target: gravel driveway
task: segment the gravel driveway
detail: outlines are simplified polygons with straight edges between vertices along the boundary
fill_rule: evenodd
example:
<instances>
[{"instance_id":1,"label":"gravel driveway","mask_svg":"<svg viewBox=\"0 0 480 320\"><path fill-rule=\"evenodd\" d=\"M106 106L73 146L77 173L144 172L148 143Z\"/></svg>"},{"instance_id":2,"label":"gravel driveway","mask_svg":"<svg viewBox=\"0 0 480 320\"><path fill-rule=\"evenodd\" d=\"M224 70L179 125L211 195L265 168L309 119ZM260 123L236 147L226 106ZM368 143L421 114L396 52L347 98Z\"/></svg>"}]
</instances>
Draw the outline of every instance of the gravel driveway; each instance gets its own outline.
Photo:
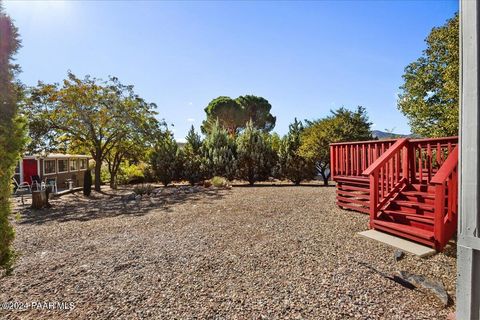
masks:
<instances>
[{"instance_id":1,"label":"gravel driveway","mask_svg":"<svg viewBox=\"0 0 480 320\"><path fill-rule=\"evenodd\" d=\"M94 194L93 199L86 200L81 194L66 195L52 202L53 208L47 211L33 212L25 209L21 218L14 222L17 234L15 246L19 256L13 275L0 279L0 302L16 302L26 307L26 311L0 310L0 318L13 319L171 319L286 319L442 319L453 310L452 303L445 309L430 292L404 287L388 277L397 271L403 270L443 281L451 296L455 290L455 253L453 249L426 259L409 256L396 263L393 258L394 249L361 237L355 233L367 229L368 216L339 209L334 204L335 188L315 185L298 187L261 185L253 187L234 186L231 190L169 188L156 197L128 201L116 193Z\"/></svg>"}]
</instances>

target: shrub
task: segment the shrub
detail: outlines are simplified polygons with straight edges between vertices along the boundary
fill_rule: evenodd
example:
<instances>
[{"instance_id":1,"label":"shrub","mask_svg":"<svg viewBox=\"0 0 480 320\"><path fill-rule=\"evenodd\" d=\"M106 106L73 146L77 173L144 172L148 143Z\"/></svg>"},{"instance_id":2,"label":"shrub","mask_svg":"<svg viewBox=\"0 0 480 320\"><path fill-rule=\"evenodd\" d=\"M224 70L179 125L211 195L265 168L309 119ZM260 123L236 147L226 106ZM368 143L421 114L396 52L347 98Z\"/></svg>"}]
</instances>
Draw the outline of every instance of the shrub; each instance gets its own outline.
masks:
<instances>
[{"instance_id":1,"label":"shrub","mask_svg":"<svg viewBox=\"0 0 480 320\"><path fill-rule=\"evenodd\" d=\"M84 172L84 179L83 194L86 196L90 196L92 187L92 178L91 171L92 170L88 169Z\"/></svg>"},{"instance_id":2,"label":"shrub","mask_svg":"<svg viewBox=\"0 0 480 320\"><path fill-rule=\"evenodd\" d=\"M235 141L217 121L212 127L210 132L204 141L203 146L204 162L201 166L207 177L218 176L223 176L232 181L236 172L236 150Z\"/></svg>"},{"instance_id":3,"label":"shrub","mask_svg":"<svg viewBox=\"0 0 480 320\"><path fill-rule=\"evenodd\" d=\"M274 153L270 145L265 138L265 135L259 130L254 128L251 120L247 125L245 130L237 139L237 148L238 158L237 162L238 170L238 177L249 182L252 186L257 181L267 180L271 173L271 169L275 163Z\"/></svg>"},{"instance_id":4,"label":"shrub","mask_svg":"<svg viewBox=\"0 0 480 320\"><path fill-rule=\"evenodd\" d=\"M192 185L199 182L204 178L204 174L203 170L205 166L204 159L202 156L201 151L202 142L200 136L195 131L193 125L187 135L186 140L187 141L183 149L183 163L182 178L187 180Z\"/></svg>"},{"instance_id":5,"label":"shrub","mask_svg":"<svg viewBox=\"0 0 480 320\"><path fill-rule=\"evenodd\" d=\"M228 180L222 177L216 176L214 176L210 181L213 186L219 188L224 188L229 186L229 184Z\"/></svg>"},{"instance_id":6,"label":"shrub","mask_svg":"<svg viewBox=\"0 0 480 320\"><path fill-rule=\"evenodd\" d=\"M133 192L138 195L150 195L155 188L153 185L149 184L140 184L142 185L137 185L133 188Z\"/></svg>"},{"instance_id":7,"label":"shrub","mask_svg":"<svg viewBox=\"0 0 480 320\"><path fill-rule=\"evenodd\" d=\"M177 171L178 164L177 161L177 151L178 147L171 133L168 130L161 139L157 142L151 155L151 163L152 169L156 178L158 179L166 186L171 183L174 178Z\"/></svg>"},{"instance_id":8,"label":"shrub","mask_svg":"<svg viewBox=\"0 0 480 320\"><path fill-rule=\"evenodd\" d=\"M316 171L315 163L299 154L299 150L301 146L301 135L304 129L302 123L295 118L294 123L290 124L288 133L282 140L279 157L280 169L280 175L292 181L295 185L299 185L304 180L310 180L315 177Z\"/></svg>"},{"instance_id":9,"label":"shrub","mask_svg":"<svg viewBox=\"0 0 480 320\"><path fill-rule=\"evenodd\" d=\"M120 166L117 175L117 183L121 185L125 185L126 184L143 182L145 179L145 173L147 170L147 164L141 162L137 164L130 163L129 161L124 161Z\"/></svg>"}]
</instances>

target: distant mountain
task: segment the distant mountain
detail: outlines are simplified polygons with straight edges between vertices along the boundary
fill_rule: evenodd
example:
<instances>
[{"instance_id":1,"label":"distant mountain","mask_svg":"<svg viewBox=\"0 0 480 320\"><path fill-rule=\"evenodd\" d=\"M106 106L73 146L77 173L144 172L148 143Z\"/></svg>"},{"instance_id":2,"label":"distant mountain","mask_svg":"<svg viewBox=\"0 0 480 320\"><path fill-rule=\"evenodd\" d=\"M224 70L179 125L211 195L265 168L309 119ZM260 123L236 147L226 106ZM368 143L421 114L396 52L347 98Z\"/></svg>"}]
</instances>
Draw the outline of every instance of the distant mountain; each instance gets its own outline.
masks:
<instances>
[{"instance_id":1,"label":"distant mountain","mask_svg":"<svg viewBox=\"0 0 480 320\"><path fill-rule=\"evenodd\" d=\"M401 134L386 132L378 130L374 130L372 131L372 135L374 138L378 138L379 140L386 139L394 139L399 138L412 137L412 138L416 137L415 135L411 134L409 135L405 134Z\"/></svg>"}]
</instances>

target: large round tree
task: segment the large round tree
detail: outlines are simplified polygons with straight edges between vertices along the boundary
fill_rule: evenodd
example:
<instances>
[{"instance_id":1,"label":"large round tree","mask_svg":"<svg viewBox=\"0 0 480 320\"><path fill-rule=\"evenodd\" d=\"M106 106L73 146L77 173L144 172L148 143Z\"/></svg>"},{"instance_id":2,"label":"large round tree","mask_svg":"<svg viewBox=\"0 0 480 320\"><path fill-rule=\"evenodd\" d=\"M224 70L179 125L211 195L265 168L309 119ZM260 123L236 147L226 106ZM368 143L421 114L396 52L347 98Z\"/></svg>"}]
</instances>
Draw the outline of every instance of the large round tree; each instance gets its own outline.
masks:
<instances>
[{"instance_id":1,"label":"large round tree","mask_svg":"<svg viewBox=\"0 0 480 320\"><path fill-rule=\"evenodd\" d=\"M246 122L245 115L240 104L235 100L225 96L221 96L212 100L205 109L207 118L202 125L202 132L207 134L211 132L214 125L217 121L222 127L226 129L229 134L233 136L237 133L238 129L244 126Z\"/></svg>"},{"instance_id":2,"label":"large round tree","mask_svg":"<svg viewBox=\"0 0 480 320\"><path fill-rule=\"evenodd\" d=\"M449 19L443 26L433 29L426 40L427 47L420 58L408 65L403 76L404 81L398 101L398 107L408 118L413 132L422 136L431 137L458 135L459 109L459 18L457 13L453 18Z\"/></svg>"},{"instance_id":3,"label":"large round tree","mask_svg":"<svg viewBox=\"0 0 480 320\"><path fill-rule=\"evenodd\" d=\"M247 95L243 96L239 96L236 100L242 108L244 114L244 118L248 121L252 121L252 124L254 128L267 132L271 131L275 127L276 121L276 117L271 114L271 110L272 106L265 98L252 95Z\"/></svg>"}]
</instances>

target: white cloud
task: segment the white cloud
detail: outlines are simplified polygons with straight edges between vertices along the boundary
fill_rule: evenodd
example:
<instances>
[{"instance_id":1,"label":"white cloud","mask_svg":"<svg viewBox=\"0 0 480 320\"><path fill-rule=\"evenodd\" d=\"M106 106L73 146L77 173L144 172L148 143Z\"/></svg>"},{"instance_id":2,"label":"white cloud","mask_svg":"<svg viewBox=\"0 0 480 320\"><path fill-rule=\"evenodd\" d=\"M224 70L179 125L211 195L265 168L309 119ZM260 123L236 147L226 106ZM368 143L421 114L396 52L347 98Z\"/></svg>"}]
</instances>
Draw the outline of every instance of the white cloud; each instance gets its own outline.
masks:
<instances>
[{"instance_id":1,"label":"white cloud","mask_svg":"<svg viewBox=\"0 0 480 320\"><path fill-rule=\"evenodd\" d=\"M187 122L191 122L191 123L195 122L195 119L193 118L189 118L188 117Z\"/></svg>"},{"instance_id":2,"label":"white cloud","mask_svg":"<svg viewBox=\"0 0 480 320\"><path fill-rule=\"evenodd\" d=\"M193 102L188 102L188 105L191 106L193 105Z\"/></svg>"}]
</instances>

